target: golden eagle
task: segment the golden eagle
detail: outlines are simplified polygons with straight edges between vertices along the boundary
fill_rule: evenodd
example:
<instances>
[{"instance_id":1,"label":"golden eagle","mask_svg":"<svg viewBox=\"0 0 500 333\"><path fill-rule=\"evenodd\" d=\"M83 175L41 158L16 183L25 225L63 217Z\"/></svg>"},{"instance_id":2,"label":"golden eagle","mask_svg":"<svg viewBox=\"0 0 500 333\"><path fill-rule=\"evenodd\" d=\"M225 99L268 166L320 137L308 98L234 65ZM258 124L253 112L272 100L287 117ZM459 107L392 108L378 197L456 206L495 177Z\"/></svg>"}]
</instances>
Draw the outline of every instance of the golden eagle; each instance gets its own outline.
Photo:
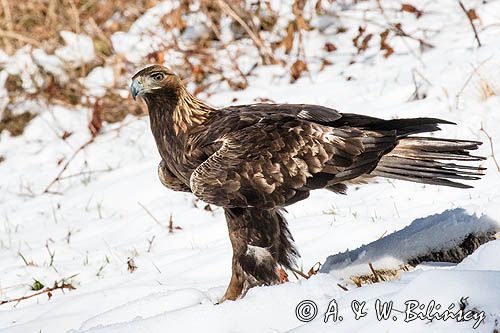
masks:
<instances>
[{"instance_id":1,"label":"golden eagle","mask_svg":"<svg viewBox=\"0 0 500 333\"><path fill-rule=\"evenodd\" d=\"M282 213L283 207L307 198L311 190L325 189L344 194L348 185L364 182L376 176L429 184L466 188L471 187L456 181L480 179L482 168L457 164L452 161L478 161L484 158L468 154L470 150L476 150L482 142L414 136L419 133L438 131L438 124L454 124L440 119L424 118L384 120L363 115L344 113L322 106L303 104L258 104L233 106L217 109L206 104L189 93L175 74L167 68L155 65L141 70L132 77L131 93L134 99L141 96L148 108L151 128L161 157L158 172L162 184L175 191L191 192L200 199L224 209L233 251L231 280L223 299L235 300L243 295L251 286L278 283L278 267L293 269L298 254Z\"/></svg>"}]
</instances>

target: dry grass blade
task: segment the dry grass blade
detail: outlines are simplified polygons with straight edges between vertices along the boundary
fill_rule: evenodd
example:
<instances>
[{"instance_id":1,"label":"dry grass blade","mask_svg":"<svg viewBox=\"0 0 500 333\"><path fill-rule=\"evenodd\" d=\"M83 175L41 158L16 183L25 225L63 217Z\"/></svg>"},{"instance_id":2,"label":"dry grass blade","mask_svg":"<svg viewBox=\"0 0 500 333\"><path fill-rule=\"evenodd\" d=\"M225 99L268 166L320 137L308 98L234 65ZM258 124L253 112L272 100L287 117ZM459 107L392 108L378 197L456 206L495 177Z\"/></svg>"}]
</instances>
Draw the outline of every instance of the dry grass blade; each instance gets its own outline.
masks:
<instances>
[{"instance_id":1,"label":"dry grass blade","mask_svg":"<svg viewBox=\"0 0 500 333\"><path fill-rule=\"evenodd\" d=\"M494 150L493 142L491 137L482 125L481 126L480 130L486 135L489 141L490 145L491 155L494 162L497 168L497 171L500 172L500 166L497 160L495 155Z\"/></svg>"},{"instance_id":2,"label":"dry grass blade","mask_svg":"<svg viewBox=\"0 0 500 333\"><path fill-rule=\"evenodd\" d=\"M19 41L27 43L39 48L42 48L42 44L36 40L32 38L28 37L16 32L12 31L8 31L0 30L0 37L6 38L19 40Z\"/></svg>"},{"instance_id":3,"label":"dry grass blade","mask_svg":"<svg viewBox=\"0 0 500 333\"><path fill-rule=\"evenodd\" d=\"M76 150L65 164L57 175L47 186L43 192L44 193L51 193L55 194L57 192L51 192L50 189L53 185L55 183L60 180L62 175L76 156L86 147L91 144L94 140L94 136L92 138L83 144Z\"/></svg>"}]
</instances>

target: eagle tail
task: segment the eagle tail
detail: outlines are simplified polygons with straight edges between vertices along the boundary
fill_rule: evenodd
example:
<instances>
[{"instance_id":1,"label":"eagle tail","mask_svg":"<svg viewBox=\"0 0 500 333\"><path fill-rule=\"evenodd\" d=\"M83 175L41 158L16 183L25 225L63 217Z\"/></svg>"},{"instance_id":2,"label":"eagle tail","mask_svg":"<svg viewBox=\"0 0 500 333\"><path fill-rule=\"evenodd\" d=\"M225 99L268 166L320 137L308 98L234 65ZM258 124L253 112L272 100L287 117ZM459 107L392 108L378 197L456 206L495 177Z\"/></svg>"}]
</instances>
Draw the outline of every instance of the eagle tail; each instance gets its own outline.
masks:
<instances>
[{"instance_id":1,"label":"eagle tail","mask_svg":"<svg viewBox=\"0 0 500 333\"><path fill-rule=\"evenodd\" d=\"M434 185L441 185L459 188L473 188L471 186L458 181L476 180L480 178L486 168L464 164L464 162L479 161L486 159L479 156L471 155L469 151L477 149L481 142L473 141L420 137L405 137L400 139L396 147L389 153L383 156L376 167L370 174L376 176L403 180Z\"/></svg>"}]
</instances>

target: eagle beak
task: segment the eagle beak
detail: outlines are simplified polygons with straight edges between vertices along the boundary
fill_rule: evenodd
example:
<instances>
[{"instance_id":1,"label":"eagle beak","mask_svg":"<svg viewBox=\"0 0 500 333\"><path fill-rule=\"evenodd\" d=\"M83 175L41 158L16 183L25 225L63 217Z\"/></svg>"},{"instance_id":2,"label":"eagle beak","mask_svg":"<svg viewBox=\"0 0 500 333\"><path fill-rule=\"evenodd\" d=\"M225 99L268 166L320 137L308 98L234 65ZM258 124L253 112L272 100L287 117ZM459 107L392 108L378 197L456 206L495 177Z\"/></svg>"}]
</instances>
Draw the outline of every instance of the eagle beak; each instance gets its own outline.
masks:
<instances>
[{"instance_id":1,"label":"eagle beak","mask_svg":"<svg viewBox=\"0 0 500 333\"><path fill-rule=\"evenodd\" d=\"M136 97L144 94L144 88L142 82L136 79L135 78L132 82L130 90L131 90L131 94L134 100L136 100Z\"/></svg>"}]
</instances>

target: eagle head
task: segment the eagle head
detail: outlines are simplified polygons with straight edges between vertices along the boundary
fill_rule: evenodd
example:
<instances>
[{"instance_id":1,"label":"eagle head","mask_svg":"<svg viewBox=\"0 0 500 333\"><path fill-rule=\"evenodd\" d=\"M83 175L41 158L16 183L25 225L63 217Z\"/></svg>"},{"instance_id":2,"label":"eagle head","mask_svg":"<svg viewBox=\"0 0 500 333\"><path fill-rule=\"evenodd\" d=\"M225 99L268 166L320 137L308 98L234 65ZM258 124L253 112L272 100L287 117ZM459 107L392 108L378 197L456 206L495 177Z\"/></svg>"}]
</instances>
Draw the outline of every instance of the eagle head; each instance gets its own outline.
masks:
<instances>
[{"instance_id":1,"label":"eagle head","mask_svg":"<svg viewBox=\"0 0 500 333\"><path fill-rule=\"evenodd\" d=\"M150 95L152 95L159 91L163 91L168 94L170 93L175 94L180 88L182 84L179 78L168 68L158 65L153 65L145 68L136 73L132 78L131 90L131 94L135 101L137 95L146 98Z\"/></svg>"}]
</instances>

